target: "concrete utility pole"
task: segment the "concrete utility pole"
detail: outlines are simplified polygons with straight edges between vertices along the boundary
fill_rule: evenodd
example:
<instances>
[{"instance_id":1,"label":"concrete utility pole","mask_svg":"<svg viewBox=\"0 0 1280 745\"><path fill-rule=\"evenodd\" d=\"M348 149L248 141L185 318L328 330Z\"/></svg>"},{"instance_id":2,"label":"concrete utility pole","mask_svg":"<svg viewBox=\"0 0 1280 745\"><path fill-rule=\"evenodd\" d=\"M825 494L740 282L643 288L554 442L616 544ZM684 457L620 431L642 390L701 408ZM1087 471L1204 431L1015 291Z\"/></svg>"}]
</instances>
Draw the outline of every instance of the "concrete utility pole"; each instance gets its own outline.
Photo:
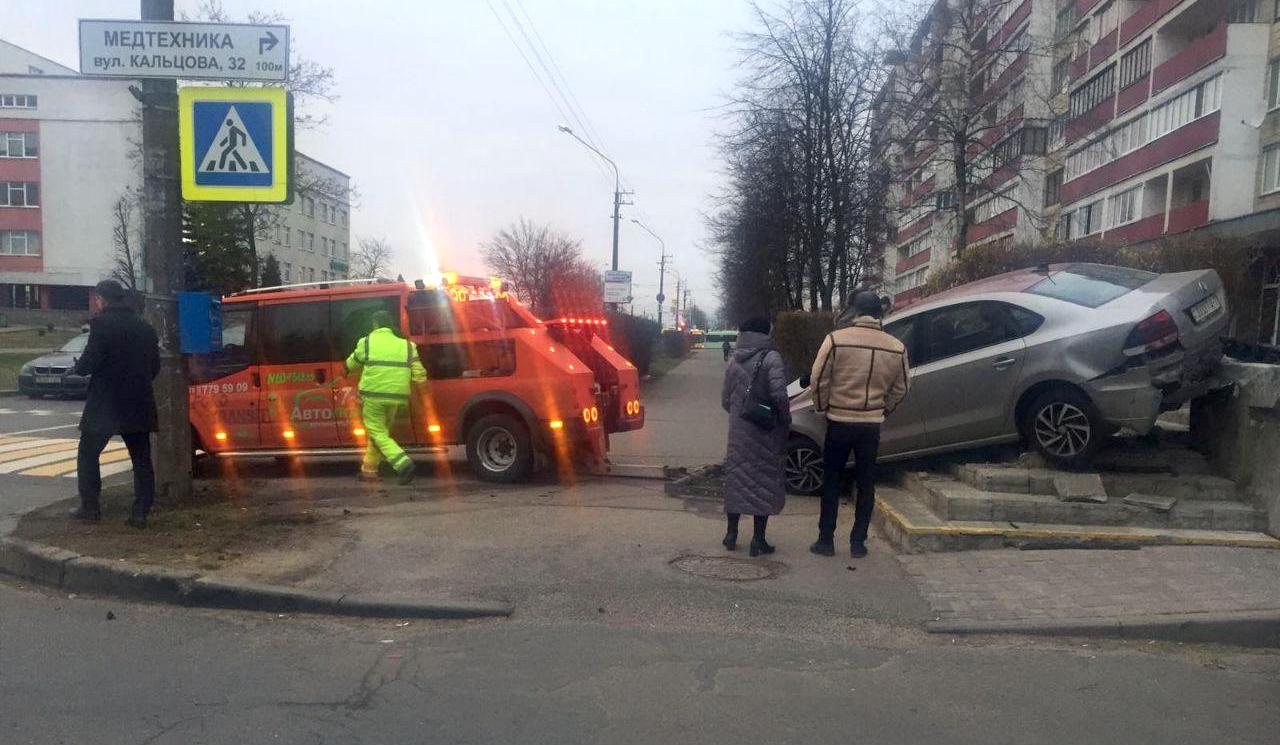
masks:
<instances>
[{"instance_id":1,"label":"concrete utility pole","mask_svg":"<svg viewBox=\"0 0 1280 745\"><path fill-rule=\"evenodd\" d=\"M188 408L188 384L183 373L179 341L176 292L183 286L178 122L176 80L143 79L141 85L142 118L142 141L144 188L143 262L148 283L146 290L144 316L157 332L160 340L160 371L154 384L158 410L159 429L153 441L158 499L184 498L191 493L191 441ZM141 0L141 20L174 21L174 0Z\"/></svg>"},{"instance_id":2,"label":"concrete utility pole","mask_svg":"<svg viewBox=\"0 0 1280 745\"><path fill-rule=\"evenodd\" d=\"M658 293L658 314L657 319L660 329L662 320L662 307L665 297L664 289L665 269L667 259L673 258L666 253L665 243L661 237L638 219L632 218L631 221L647 232L659 242L661 247L660 270L660 281Z\"/></svg>"},{"instance_id":3,"label":"concrete utility pole","mask_svg":"<svg viewBox=\"0 0 1280 745\"><path fill-rule=\"evenodd\" d=\"M689 299L690 291L687 287L684 290L684 295L683 304L685 316L687 320L689 305Z\"/></svg>"}]
</instances>

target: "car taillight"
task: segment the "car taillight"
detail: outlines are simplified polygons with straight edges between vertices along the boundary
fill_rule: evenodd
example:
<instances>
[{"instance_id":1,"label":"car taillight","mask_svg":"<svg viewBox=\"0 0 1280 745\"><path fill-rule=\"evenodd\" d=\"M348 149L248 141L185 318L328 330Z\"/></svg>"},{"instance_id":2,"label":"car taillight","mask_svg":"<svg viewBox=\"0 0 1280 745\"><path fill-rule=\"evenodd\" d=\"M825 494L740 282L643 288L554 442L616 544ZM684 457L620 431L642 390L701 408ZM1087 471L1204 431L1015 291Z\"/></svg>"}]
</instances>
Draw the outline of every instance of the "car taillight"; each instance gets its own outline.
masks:
<instances>
[{"instance_id":1,"label":"car taillight","mask_svg":"<svg viewBox=\"0 0 1280 745\"><path fill-rule=\"evenodd\" d=\"M1175 343L1179 340L1180 333L1175 321L1168 311L1163 310L1145 319L1137 324L1126 339L1123 352L1127 355L1132 356L1151 352L1168 346Z\"/></svg>"}]
</instances>

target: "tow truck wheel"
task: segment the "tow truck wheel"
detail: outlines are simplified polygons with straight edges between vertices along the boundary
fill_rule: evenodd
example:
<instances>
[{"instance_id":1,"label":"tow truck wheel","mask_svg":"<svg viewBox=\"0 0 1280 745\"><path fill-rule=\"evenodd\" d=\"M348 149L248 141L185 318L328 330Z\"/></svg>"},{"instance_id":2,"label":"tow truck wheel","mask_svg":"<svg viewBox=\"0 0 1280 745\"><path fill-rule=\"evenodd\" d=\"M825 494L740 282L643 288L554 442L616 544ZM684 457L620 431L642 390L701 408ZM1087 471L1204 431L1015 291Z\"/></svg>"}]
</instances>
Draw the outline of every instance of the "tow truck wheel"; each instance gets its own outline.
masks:
<instances>
[{"instance_id":1,"label":"tow truck wheel","mask_svg":"<svg viewBox=\"0 0 1280 745\"><path fill-rule=\"evenodd\" d=\"M532 470L534 455L531 438L523 423L511 415L498 413L484 416L471 425L467 433L466 447L468 461L473 471L482 480L501 483L513 483L523 480Z\"/></svg>"}]
</instances>

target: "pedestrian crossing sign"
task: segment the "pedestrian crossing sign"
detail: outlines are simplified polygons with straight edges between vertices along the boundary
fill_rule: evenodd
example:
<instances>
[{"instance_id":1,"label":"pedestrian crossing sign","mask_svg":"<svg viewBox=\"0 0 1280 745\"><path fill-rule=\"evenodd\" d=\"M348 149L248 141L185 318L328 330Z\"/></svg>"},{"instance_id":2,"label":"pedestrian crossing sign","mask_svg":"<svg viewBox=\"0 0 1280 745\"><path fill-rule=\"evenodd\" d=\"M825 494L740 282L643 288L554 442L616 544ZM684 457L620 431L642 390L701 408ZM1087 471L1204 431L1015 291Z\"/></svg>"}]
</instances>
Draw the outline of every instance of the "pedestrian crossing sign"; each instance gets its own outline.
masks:
<instances>
[{"instance_id":1,"label":"pedestrian crossing sign","mask_svg":"<svg viewBox=\"0 0 1280 745\"><path fill-rule=\"evenodd\" d=\"M187 201L288 202L291 152L290 132L291 114L287 91L278 88L214 87L184 87L179 92L179 119L182 196Z\"/></svg>"}]
</instances>

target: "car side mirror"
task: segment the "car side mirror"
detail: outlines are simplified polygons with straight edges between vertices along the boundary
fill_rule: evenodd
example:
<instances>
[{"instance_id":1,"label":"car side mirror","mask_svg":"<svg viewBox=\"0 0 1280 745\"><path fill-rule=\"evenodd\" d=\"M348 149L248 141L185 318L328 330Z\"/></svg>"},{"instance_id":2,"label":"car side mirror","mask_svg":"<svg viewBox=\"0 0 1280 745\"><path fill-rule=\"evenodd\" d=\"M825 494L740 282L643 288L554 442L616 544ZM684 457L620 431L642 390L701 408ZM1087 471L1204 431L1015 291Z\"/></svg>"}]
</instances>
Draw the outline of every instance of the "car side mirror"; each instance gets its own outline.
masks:
<instances>
[{"instance_id":1,"label":"car side mirror","mask_svg":"<svg viewBox=\"0 0 1280 745\"><path fill-rule=\"evenodd\" d=\"M811 384L811 374L805 374L800 377L799 380L801 387L805 388L809 388Z\"/></svg>"}]
</instances>

